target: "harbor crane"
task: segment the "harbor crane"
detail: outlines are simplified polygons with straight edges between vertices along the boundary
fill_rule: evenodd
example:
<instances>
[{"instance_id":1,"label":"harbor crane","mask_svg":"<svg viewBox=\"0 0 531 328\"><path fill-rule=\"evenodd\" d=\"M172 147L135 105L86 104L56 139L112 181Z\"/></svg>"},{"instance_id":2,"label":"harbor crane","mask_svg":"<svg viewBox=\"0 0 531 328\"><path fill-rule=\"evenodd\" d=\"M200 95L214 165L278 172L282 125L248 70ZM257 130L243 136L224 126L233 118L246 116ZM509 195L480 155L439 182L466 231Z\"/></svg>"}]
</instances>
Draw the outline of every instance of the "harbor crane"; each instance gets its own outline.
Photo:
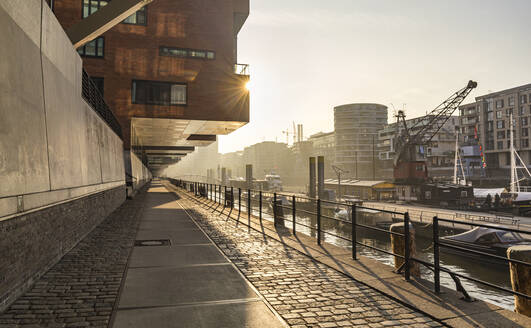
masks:
<instances>
[{"instance_id":1,"label":"harbor crane","mask_svg":"<svg viewBox=\"0 0 531 328\"><path fill-rule=\"evenodd\" d=\"M405 119L405 113L400 109L395 116L397 119L397 130L399 130L399 125L402 125L402 130L398 133L395 139L395 145L396 153L394 161L394 182L400 184L420 184L428 181L428 174L425 156L425 147L429 145L434 136L437 134L459 106L473 89L477 87L477 82L470 80L466 86L453 94L425 116L420 119L411 126L408 127Z\"/></svg>"}]
</instances>

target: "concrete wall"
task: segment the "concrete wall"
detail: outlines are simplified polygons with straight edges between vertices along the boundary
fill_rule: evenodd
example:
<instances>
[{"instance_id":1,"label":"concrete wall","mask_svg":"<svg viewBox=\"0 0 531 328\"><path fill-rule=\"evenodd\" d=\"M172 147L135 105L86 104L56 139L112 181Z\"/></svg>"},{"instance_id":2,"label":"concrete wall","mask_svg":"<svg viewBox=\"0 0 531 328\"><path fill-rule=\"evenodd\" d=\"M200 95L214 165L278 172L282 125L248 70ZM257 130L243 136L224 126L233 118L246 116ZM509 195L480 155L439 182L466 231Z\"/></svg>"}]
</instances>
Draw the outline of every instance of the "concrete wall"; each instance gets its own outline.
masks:
<instances>
[{"instance_id":1,"label":"concrete wall","mask_svg":"<svg viewBox=\"0 0 531 328\"><path fill-rule=\"evenodd\" d=\"M132 188L132 190L128 191L132 196L138 190L140 189L148 182L152 179L152 174L148 169L135 154L135 153L129 150L125 150L124 153L125 168L127 176L128 186Z\"/></svg>"},{"instance_id":2,"label":"concrete wall","mask_svg":"<svg viewBox=\"0 0 531 328\"><path fill-rule=\"evenodd\" d=\"M82 61L44 0L0 0L0 78L0 310L24 290L27 285L50 267L125 200L125 178L122 141L90 107L81 97L82 80Z\"/></svg>"},{"instance_id":3,"label":"concrete wall","mask_svg":"<svg viewBox=\"0 0 531 328\"><path fill-rule=\"evenodd\" d=\"M81 97L82 62L54 15L43 0L1 0L0 5L0 40L5 46L0 48L0 138L0 176L2 180L0 191L0 218L107 189L114 188L125 184L122 141L90 107Z\"/></svg>"}]
</instances>

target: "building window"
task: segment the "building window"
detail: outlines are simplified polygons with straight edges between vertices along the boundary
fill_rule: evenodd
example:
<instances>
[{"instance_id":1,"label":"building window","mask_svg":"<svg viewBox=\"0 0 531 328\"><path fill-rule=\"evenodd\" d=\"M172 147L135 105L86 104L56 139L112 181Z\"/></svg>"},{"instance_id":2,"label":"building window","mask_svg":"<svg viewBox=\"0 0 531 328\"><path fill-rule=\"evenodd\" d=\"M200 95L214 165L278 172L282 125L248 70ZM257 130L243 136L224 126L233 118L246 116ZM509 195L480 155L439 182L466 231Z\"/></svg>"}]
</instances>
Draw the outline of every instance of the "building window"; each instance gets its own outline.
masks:
<instances>
[{"instance_id":1,"label":"building window","mask_svg":"<svg viewBox=\"0 0 531 328\"><path fill-rule=\"evenodd\" d=\"M519 109L519 115L521 116L525 114L525 110L524 106L520 106Z\"/></svg>"},{"instance_id":2,"label":"building window","mask_svg":"<svg viewBox=\"0 0 531 328\"><path fill-rule=\"evenodd\" d=\"M142 25L146 25L147 23L147 6L144 6L133 14L126 18L126 19L122 22L127 24Z\"/></svg>"},{"instance_id":3,"label":"building window","mask_svg":"<svg viewBox=\"0 0 531 328\"><path fill-rule=\"evenodd\" d=\"M521 142L521 147L524 148L528 148L529 146L529 139L522 139Z\"/></svg>"},{"instance_id":4,"label":"building window","mask_svg":"<svg viewBox=\"0 0 531 328\"><path fill-rule=\"evenodd\" d=\"M94 13L99 9L107 5L111 0L83 0L82 18L85 18ZM147 12L146 5L125 19L122 23L141 25L146 25L147 21Z\"/></svg>"},{"instance_id":5,"label":"building window","mask_svg":"<svg viewBox=\"0 0 531 328\"><path fill-rule=\"evenodd\" d=\"M502 111L496 111L496 118L501 119L502 117Z\"/></svg>"},{"instance_id":6,"label":"building window","mask_svg":"<svg viewBox=\"0 0 531 328\"><path fill-rule=\"evenodd\" d=\"M137 104L164 105L187 105L187 85L183 83L162 82L154 81L147 81L133 80L132 85L132 103Z\"/></svg>"},{"instance_id":7,"label":"building window","mask_svg":"<svg viewBox=\"0 0 531 328\"><path fill-rule=\"evenodd\" d=\"M510 106L514 106L514 96L509 96L508 99L508 105Z\"/></svg>"},{"instance_id":8,"label":"building window","mask_svg":"<svg viewBox=\"0 0 531 328\"><path fill-rule=\"evenodd\" d=\"M497 128L500 129L505 128L504 122L503 120L499 120L498 122L497 120Z\"/></svg>"},{"instance_id":9,"label":"building window","mask_svg":"<svg viewBox=\"0 0 531 328\"><path fill-rule=\"evenodd\" d=\"M523 126L527 126L528 124L528 118L526 117L522 117L521 120L521 125Z\"/></svg>"},{"instance_id":10,"label":"building window","mask_svg":"<svg viewBox=\"0 0 531 328\"><path fill-rule=\"evenodd\" d=\"M496 108L502 108L504 106L504 102L502 98L501 100L497 100L496 103Z\"/></svg>"},{"instance_id":11,"label":"building window","mask_svg":"<svg viewBox=\"0 0 531 328\"><path fill-rule=\"evenodd\" d=\"M509 117L512 113L513 115L513 109L511 108L507 109L506 110L506 116Z\"/></svg>"},{"instance_id":12,"label":"building window","mask_svg":"<svg viewBox=\"0 0 531 328\"><path fill-rule=\"evenodd\" d=\"M503 149L503 141L498 141L497 144L497 149Z\"/></svg>"},{"instance_id":13,"label":"building window","mask_svg":"<svg viewBox=\"0 0 531 328\"><path fill-rule=\"evenodd\" d=\"M505 131L498 131L497 134L497 139L505 139Z\"/></svg>"},{"instance_id":14,"label":"building window","mask_svg":"<svg viewBox=\"0 0 531 328\"><path fill-rule=\"evenodd\" d=\"M215 59L215 51L206 50L188 49L184 48L166 47L159 47L159 55L164 56L181 57L185 58L189 58L206 59L211 60Z\"/></svg>"},{"instance_id":15,"label":"building window","mask_svg":"<svg viewBox=\"0 0 531 328\"><path fill-rule=\"evenodd\" d=\"M102 96L104 95L104 78L102 77L91 77L91 79L96 87L98 91L99 91Z\"/></svg>"},{"instance_id":16,"label":"building window","mask_svg":"<svg viewBox=\"0 0 531 328\"><path fill-rule=\"evenodd\" d=\"M493 112L489 112L488 114L487 112L487 119L488 121L492 121L493 119Z\"/></svg>"},{"instance_id":17,"label":"building window","mask_svg":"<svg viewBox=\"0 0 531 328\"><path fill-rule=\"evenodd\" d=\"M521 95L520 98L520 104L524 104L527 103L527 95Z\"/></svg>"},{"instance_id":18,"label":"building window","mask_svg":"<svg viewBox=\"0 0 531 328\"><path fill-rule=\"evenodd\" d=\"M493 123L494 122L490 121L488 122L487 123L487 131L492 131L493 129Z\"/></svg>"},{"instance_id":19,"label":"building window","mask_svg":"<svg viewBox=\"0 0 531 328\"><path fill-rule=\"evenodd\" d=\"M510 148L511 146L510 140L507 140L507 148Z\"/></svg>"},{"instance_id":20,"label":"building window","mask_svg":"<svg viewBox=\"0 0 531 328\"><path fill-rule=\"evenodd\" d=\"M527 137L529 134L528 128L522 128L521 132L522 137Z\"/></svg>"},{"instance_id":21,"label":"building window","mask_svg":"<svg viewBox=\"0 0 531 328\"><path fill-rule=\"evenodd\" d=\"M77 49L78 53L82 56L93 57L97 57L101 58L104 57L104 37L98 37L98 38L85 44L85 45Z\"/></svg>"}]
</instances>

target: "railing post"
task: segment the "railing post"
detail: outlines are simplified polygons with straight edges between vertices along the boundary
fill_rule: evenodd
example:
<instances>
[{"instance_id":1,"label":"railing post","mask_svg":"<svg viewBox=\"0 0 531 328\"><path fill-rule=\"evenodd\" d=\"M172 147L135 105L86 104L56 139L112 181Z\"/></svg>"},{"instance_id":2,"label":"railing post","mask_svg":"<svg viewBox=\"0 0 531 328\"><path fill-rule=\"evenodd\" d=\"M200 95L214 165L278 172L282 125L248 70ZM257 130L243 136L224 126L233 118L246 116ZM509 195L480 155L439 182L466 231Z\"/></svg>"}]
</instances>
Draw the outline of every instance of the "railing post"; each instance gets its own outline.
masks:
<instances>
[{"instance_id":1,"label":"railing post","mask_svg":"<svg viewBox=\"0 0 531 328\"><path fill-rule=\"evenodd\" d=\"M321 200L319 199L317 199L317 241L318 245L321 245Z\"/></svg>"},{"instance_id":2,"label":"railing post","mask_svg":"<svg viewBox=\"0 0 531 328\"><path fill-rule=\"evenodd\" d=\"M410 244L409 223L410 222L409 215L409 211L404 214L404 246L404 254L405 268L404 266L405 272L404 271L405 276L405 280L408 281L410 280Z\"/></svg>"},{"instance_id":3,"label":"railing post","mask_svg":"<svg viewBox=\"0 0 531 328\"><path fill-rule=\"evenodd\" d=\"M233 205L234 201L233 188L231 185L230 189L230 193L231 197L230 195L231 210L231 212L234 207L234 203Z\"/></svg>"},{"instance_id":4,"label":"railing post","mask_svg":"<svg viewBox=\"0 0 531 328\"><path fill-rule=\"evenodd\" d=\"M434 279L435 291L436 293L440 293L440 262L439 255L440 257L439 248L439 236L438 217L434 215L433 220L432 228L433 230L433 247L434 269Z\"/></svg>"},{"instance_id":5,"label":"railing post","mask_svg":"<svg viewBox=\"0 0 531 328\"><path fill-rule=\"evenodd\" d=\"M227 203L226 197L227 193L227 186L222 187L224 188L223 199L223 211L226 207L226 203Z\"/></svg>"},{"instance_id":6,"label":"railing post","mask_svg":"<svg viewBox=\"0 0 531 328\"><path fill-rule=\"evenodd\" d=\"M260 190L259 193L259 219L261 223L262 221L262 190Z\"/></svg>"},{"instance_id":7,"label":"railing post","mask_svg":"<svg viewBox=\"0 0 531 328\"><path fill-rule=\"evenodd\" d=\"M356 205L352 203L351 208L351 219L352 223L351 225L352 251L352 259L357 260L357 220Z\"/></svg>"},{"instance_id":8,"label":"railing post","mask_svg":"<svg viewBox=\"0 0 531 328\"><path fill-rule=\"evenodd\" d=\"M292 214L293 228L292 228L294 236L296 233L296 198L293 194L292 199Z\"/></svg>"},{"instance_id":9,"label":"railing post","mask_svg":"<svg viewBox=\"0 0 531 328\"><path fill-rule=\"evenodd\" d=\"M273 208L273 213L274 223L276 226L277 220L277 195L275 191L274 193Z\"/></svg>"},{"instance_id":10,"label":"railing post","mask_svg":"<svg viewBox=\"0 0 531 328\"><path fill-rule=\"evenodd\" d=\"M247 204L248 223L249 230L251 226L251 191L252 190L248 189Z\"/></svg>"},{"instance_id":11,"label":"railing post","mask_svg":"<svg viewBox=\"0 0 531 328\"><path fill-rule=\"evenodd\" d=\"M239 218L241 211L241 188L238 188L238 218Z\"/></svg>"}]
</instances>

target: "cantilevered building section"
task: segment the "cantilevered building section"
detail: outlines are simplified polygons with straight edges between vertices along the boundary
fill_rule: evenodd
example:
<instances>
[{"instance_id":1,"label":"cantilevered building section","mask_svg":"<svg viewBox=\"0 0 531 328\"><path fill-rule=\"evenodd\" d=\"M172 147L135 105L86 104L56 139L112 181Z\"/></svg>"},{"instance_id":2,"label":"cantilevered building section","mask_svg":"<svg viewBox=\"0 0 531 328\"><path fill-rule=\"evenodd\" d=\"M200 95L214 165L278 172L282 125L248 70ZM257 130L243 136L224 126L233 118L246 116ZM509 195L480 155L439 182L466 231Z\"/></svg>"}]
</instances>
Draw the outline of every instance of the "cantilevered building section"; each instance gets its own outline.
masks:
<instances>
[{"instance_id":1,"label":"cantilevered building section","mask_svg":"<svg viewBox=\"0 0 531 328\"><path fill-rule=\"evenodd\" d=\"M249 77L248 67L237 63L237 36L249 14L249 0L154 0L99 37L79 48L85 69L99 87L110 107L115 113L122 127L126 152L132 150L156 175L196 147L210 144L216 140L216 136L228 134L249 122L249 94L246 88ZM65 30L109 4L107 0L54 0L54 11Z\"/></svg>"}]
</instances>

